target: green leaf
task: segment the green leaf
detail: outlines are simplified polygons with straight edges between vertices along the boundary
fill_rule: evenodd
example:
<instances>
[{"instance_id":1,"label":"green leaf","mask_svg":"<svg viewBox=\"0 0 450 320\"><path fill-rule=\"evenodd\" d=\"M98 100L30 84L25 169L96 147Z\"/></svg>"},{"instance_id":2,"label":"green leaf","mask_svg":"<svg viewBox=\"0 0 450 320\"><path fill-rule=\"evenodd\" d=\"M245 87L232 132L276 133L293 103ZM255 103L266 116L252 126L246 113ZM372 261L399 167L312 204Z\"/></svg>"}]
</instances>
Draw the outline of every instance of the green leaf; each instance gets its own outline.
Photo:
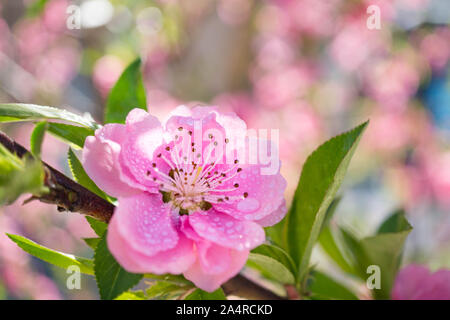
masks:
<instances>
[{"instance_id":1,"label":"green leaf","mask_svg":"<svg viewBox=\"0 0 450 320\"><path fill-rule=\"evenodd\" d=\"M152 284L146 291L147 297L153 300L165 300L177 298L187 291L187 290L192 288L192 286L188 286L178 285L170 282L162 281L157 281Z\"/></svg>"},{"instance_id":2,"label":"green leaf","mask_svg":"<svg viewBox=\"0 0 450 320\"><path fill-rule=\"evenodd\" d=\"M70 266L75 265L79 267L81 272L86 274L93 275L93 265L92 260L84 258L74 256L74 255L58 252L40 245L28 239L18 235L8 234L7 232L7 236L13 241L21 248L28 253L42 260L59 267L66 269Z\"/></svg>"},{"instance_id":3,"label":"green leaf","mask_svg":"<svg viewBox=\"0 0 450 320\"><path fill-rule=\"evenodd\" d=\"M106 232L97 246L94 257L94 270L101 299L106 300L110 300L115 298L124 292L130 289L139 283L143 276L142 274L134 274L128 272L121 267L108 250L106 239Z\"/></svg>"},{"instance_id":4,"label":"green leaf","mask_svg":"<svg viewBox=\"0 0 450 320\"><path fill-rule=\"evenodd\" d=\"M327 208L329 207L343 179L351 158L368 123L368 121L350 131L333 138L323 144L310 155L305 162L291 208L286 218L284 234L285 245L298 268L297 284L299 288L307 276L309 262L312 250L321 230Z\"/></svg>"},{"instance_id":5,"label":"green leaf","mask_svg":"<svg viewBox=\"0 0 450 320\"><path fill-rule=\"evenodd\" d=\"M144 292L140 290L141 291L128 291L123 293L114 299L115 300L147 300L147 299Z\"/></svg>"},{"instance_id":6,"label":"green leaf","mask_svg":"<svg viewBox=\"0 0 450 320\"><path fill-rule=\"evenodd\" d=\"M46 131L48 126L47 122L44 121L42 122L37 123L31 135L30 144L31 153L37 158L40 158L42 142L43 142L45 131Z\"/></svg>"},{"instance_id":7,"label":"green leaf","mask_svg":"<svg viewBox=\"0 0 450 320\"><path fill-rule=\"evenodd\" d=\"M382 234L387 233L398 232L411 229L412 228L408 221L405 217L405 213L404 210L399 209L391 214L379 227L377 231L377 234Z\"/></svg>"},{"instance_id":8,"label":"green leaf","mask_svg":"<svg viewBox=\"0 0 450 320\"><path fill-rule=\"evenodd\" d=\"M283 218L281 221L274 225L269 227L266 227L265 230L268 240L277 245L277 246L284 247L284 242L283 235L285 226L286 218Z\"/></svg>"},{"instance_id":9,"label":"green leaf","mask_svg":"<svg viewBox=\"0 0 450 320\"><path fill-rule=\"evenodd\" d=\"M295 277L288 268L284 265L278 261L268 256L254 253L250 253L247 262L247 266L255 269L261 272L261 274L267 278L280 283L285 284L295 284Z\"/></svg>"},{"instance_id":10,"label":"green leaf","mask_svg":"<svg viewBox=\"0 0 450 320\"><path fill-rule=\"evenodd\" d=\"M412 228L404 216L404 211L397 211L390 216L381 226L378 233L374 236L368 237L358 240L348 231L341 229L345 242L352 255L355 264L358 268L360 278L365 281L371 275L367 273L367 268L371 265L375 265L379 267L381 272L381 289L373 289L373 296L377 299L389 299L391 290L400 265L404 244L408 235Z\"/></svg>"},{"instance_id":11,"label":"green leaf","mask_svg":"<svg viewBox=\"0 0 450 320\"><path fill-rule=\"evenodd\" d=\"M187 296L186 295L185 300L226 300L226 296L221 288L220 288L215 291L211 293L198 289L195 290Z\"/></svg>"},{"instance_id":12,"label":"green leaf","mask_svg":"<svg viewBox=\"0 0 450 320\"><path fill-rule=\"evenodd\" d=\"M95 250L98 245L98 243L99 243L101 239L99 238L83 238L83 239L88 246Z\"/></svg>"},{"instance_id":13,"label":"green leaf","mask_svg":"<svg viewBox=\"0 0 450 320\"><path fill-rule=\"evenodd\" d=\"M311 278L308 282L308 289L312 294L313 298L317 298L323 300L336 300L334 299L343 300L358 300L357 296L350 290L346 287L325 274L321 272L317 271L312 271Z\"/></svg>"},{"instance_id":14,"label":"green leaf","mask_svg":"<svg viewBox=\"0 0 450 320\"><path fill-rule=\"evenodd\" d=\"M145 90L140 69L141 59L137 59L129 65L124 71L110 92L107 100L105 114L105 123L124 123L127 115L133 108L141 108L146 110L146 101Z\"/></svg>"},{"instance_id":15,"label":"green leaf","mask_svg":"<svg viewBox=\"0 0 450 320\"><path fill-rule=\"evenodd\" d=\"M87 116L81 116L62 109L47 106L43 106L31 104L11 103L7 103L5 104L0 104L0 122L32 121L39 121L47 119L54 119L66 121L78 124L94 130L100 126Z\"/></svg>"},{"instance_id":16,"label":"green leaf","mask_svg":"<svg viewBox=\"0 0 450 320\"><path fill-rule=\"evenodd\" d=\"M26 156L22 159L13 154L2 145L0 145L0 204L11 204L23 193L41 194L47 191L43 184L44 180L44 172L41 163L28 156Z\"/></svg>"},{"instance_id":17,"label":"green leaf","mask_svg":"<svg viewBox=\"0 0 450 320\"><path fill-rule=\"evenodd\" d=\"M95 134L95 130L89 128L71 125L59 123L48 123L48 127L47 131L49 132L66 143L68 143L72 146L79 149L83 148L85 140L87 137Z\"/></svg>"},{"instance_id":18,"label":"green leaf","mask_svg":"<svg viewBox=\"0 0 450 320\"><path fill-rule=\"evenodd\" d=\"M264 244L254 249L250 254L247 264L248 266L258 270L266 277L283 284L295 284L295 277L296 269L292 260L284 250L274 245Z\"/></svg>"},{"instance_id":19,"label":"green leaf","mask_svg":"<svg viewBox=\"0 0 450 320\"><path fill-rule=\"evenodd\" d=\"M271 257L276 260L283 264L288 270L295 274L296 269L294 263L292 259L285 250L275 245L271 244L263 244L252 250L252 253L260 254L265 255Z\"/></svg>"},{"instance_id":20,"label":"green leaf","mask_svg":"<svg viewBox=\"0 0 450 320\"><path fill-rule=\"evenodd\" d=\"M104 192L92 181L85 171L81 163L71 148L69 148L68 155L68 161L70 169L75 180L80 184L92 192L103 198L103 199L108 200L108 198Z\"/></svg>"},{"instance_id":21,"label":"green leaf","mask_svg":"<svg viewBox=\"0 0 450 320\"><path fill-rule=\"evenodd\" d=\"M91 227L98 236L101 237L105 234L108 225L106 223L96 219L90 216L85 216L86 220L87 220Z\"/></svg>"},{"instance_id":22,"label":"green leaf","mask_svg":"<svg viewBox=\"0 0 450 320\"><path fill-rule=\"evenodd\" d=\"M322 224L322 229L329 225L330 221L332 218L341 200L341 199L340 195L333 200L327 209L326 213L325 214L324 220Z\"/></svg>"},{"instance_id":23,"label":"green leaf","mask_svg":"<svg viewBox=\"0 0 450 320\"><path fill-rule=\"evenodd\" d=\"M332 232L330 226L325 226L322 231L319 237L319 242L322 248L335 263L344 271L353 275L355 272L353 268L347 261L338 245L337 245L335 237Z\"/></svg>"},{"instance_id":24,"label":"green leaf","mask_svg":"<svg viewBox=\"0 0 450 320\"><path fill-rule=\"evenodd\" d=\"M27 18L31 18L35 17L39 15L43 12L48 1L49 0L36 0L30 4L27 8L26 10L26 14Z\"/></svg>"},{"instance_id":25,"label":"green leaf","mask_svg":"<svg viewBox=\"0 0 450 320\"><path fill-rule=\"evenodd\" d=\"M330 225L330 221L336 209L340 202L341 198L337 197L338 198L334 199L327 211L318 240L321 247L336 264L344 271L353 275L355 272L345 257L340 248L333 233Z\"/></svg>"},{"instance_id":26,"label":"green leaf","mask_svg":"<svg viewBox=\"0 0 450 320\"><path fill-rule=\"evenodd\" d=\"M170 283L179 286L188 286L193 287L193 283L186 279L185 279L183 275L178 275L166 274L160 275L147 273L143 276L147 279L156 280L154 281Z\"/></svg>"}]
</instances>

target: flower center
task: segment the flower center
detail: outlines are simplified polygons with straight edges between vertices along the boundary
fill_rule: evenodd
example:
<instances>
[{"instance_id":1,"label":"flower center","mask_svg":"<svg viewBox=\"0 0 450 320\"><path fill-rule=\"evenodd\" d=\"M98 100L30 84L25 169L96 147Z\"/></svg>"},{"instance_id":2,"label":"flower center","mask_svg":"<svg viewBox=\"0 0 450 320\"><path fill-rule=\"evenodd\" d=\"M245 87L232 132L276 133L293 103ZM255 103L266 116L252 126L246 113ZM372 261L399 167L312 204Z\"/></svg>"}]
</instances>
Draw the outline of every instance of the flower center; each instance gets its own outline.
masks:
<instances>
[{"instance_id":1,"label":"flower center","mask_svg":"<svg viewBox=\"0 0 450 320\"><path fill-rule=\"evenodd\" d=\"M180 215L185 214L189 214L199 210L206 211L210 209L213 204L224 203L231 203L244 198L248 197L248 192L239 193L235 192L239 189L239 183L235 181L237 175L243 170L239 166L239 160L235 159L233 164L225 164L219 163L221 159L212 160L213 147L209 152L207 152L201 164L197 160L201 158L200 150L196 150L196 146L194 142L190 143L188 148L180 140L178 136L175 136L175 140L171 143L166 145L163 152L156 155L160 161L152 163L152 168L147 171L147 175L152 175L153 181L159 184L159 190L163 196L163 201L172 205L174 209L178 210ZM214 141L214 136L209 138ZM228 139L225 139L225 143L228 143ZM214 146L218 146L212 140ZM188 135L192 135L191 130Z\"/></svg>"}]
</instances>

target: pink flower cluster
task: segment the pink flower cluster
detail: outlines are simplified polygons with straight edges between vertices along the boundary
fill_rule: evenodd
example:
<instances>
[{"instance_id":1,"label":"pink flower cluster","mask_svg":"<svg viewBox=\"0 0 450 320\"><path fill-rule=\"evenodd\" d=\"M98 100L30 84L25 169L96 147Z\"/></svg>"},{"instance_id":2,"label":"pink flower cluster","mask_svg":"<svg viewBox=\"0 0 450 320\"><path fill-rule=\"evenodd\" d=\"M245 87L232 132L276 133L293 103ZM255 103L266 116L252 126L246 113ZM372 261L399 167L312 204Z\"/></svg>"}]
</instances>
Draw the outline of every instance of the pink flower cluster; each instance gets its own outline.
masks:
<instances>
[{"instance_id":1,"label":"pink flower cluster","mask_svg":"<svg viewBox=\"0 0 450 320\"><path fill-rule=\"evenodd\" d=\"M211 161L211 146L219 145L217 136L210 134L200 139L209 141L198 146L194 122L200 122L204 132L211 128L221 133L225 143L229 143L234 137L246 134L246 124L234 114L222 114L212 107L198 107L191 110L183 106L175 109L165 123L161 124L158 119L141 109L135 109L130 112L124 124L107 124L86 140L83 153L83 163L88 174L107 193L117 198L119 203L108 228L107 240L110 251L121 265L127 270L135 273L182 274L201 289L212 291L239 272L245 264L250 250L264 242L265 236L263 227L272 225L280 221L287 211L283 193L286 187L286 182L279 172L273 175L261 175L260 170L263 166L259 164L248 164L237 156L231 164L220 157Z\"/></svg>"}]
</instances>

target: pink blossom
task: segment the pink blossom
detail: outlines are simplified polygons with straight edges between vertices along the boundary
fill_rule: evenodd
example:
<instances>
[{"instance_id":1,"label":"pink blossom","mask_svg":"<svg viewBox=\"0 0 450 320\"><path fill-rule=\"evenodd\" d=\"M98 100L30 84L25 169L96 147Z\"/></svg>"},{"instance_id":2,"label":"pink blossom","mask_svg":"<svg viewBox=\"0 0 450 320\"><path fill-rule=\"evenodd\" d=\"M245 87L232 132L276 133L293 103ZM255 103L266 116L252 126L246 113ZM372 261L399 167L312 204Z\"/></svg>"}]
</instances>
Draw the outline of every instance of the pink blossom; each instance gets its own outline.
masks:
<instances>
[{"instance_id":1,"label":"pink blossom","mask_svg":"<svg viewBox=\"0 0 450 320\"><path fill-rule=\"evenodd\" d=\"M397 57L369 65L364 73L367 94L372 97L378 102L386 108L393 110L402 110L402 107L406 105L407 101L416 93L420 80L420 75L418 70L411 63L406 60L408 56L397 56Z\"/></svg>"},{"instance_id":2,"label":"pink blossom","mask_svg":"<svg viewBox=\"0 0 450 320\"><path fill-rule=\"evenodd\" d=\"M259 104L264 107L270 109L276 109L281 108L290 102L305 95L314 82L317 76L317 71L315 67L307 63L302 65L290 66L273 72L267 73L260 77L255 74L255 95Z\"/></svg>"},{"instance_id":3,"label":"pink blossom","mask_svg":"<svg viewBox=\"0 0 450 320\"><path fill-rule=\"evenodd\" d=\"M49 2L45 7L43 15L43 22L48 30L55 32L64 32L66 28L66 23L67 15L66 11L70 4L67 0L55 0Z\"/></svg>"},{"instance_id":4,"label":"pink blossom","mask_svg":"<svg viewBox=\"0 0 450 320\"><path fill-rule=\"evenodd\" d=\"M130 111L125 124L108 124L96 131L96 135L86 140L82 159L87 173L107 193L118 198L118 206L109 225L107 241L111 253L126 270L137 273L182 274L201 289L212 291L239 272L246 262L249 251L262 243L265 239L263 226L273 225L284 217L286 210L283 193L287 183L278 172L272 175L260 175L261 164L251 165L235 154L234 160L226 162L223 157L217 156L212 161L212 155L218 153L217 144L232 145L235 137L246 135L246 124L233 113L223 114L212 107L197 107L191 110L182 106L175 109L164 124L140 108ZM193 126L200 122L202 134ZM205 134L215 129L216 134Z\"/></svg>"},{"instance_id":5,"label":"pink blossom","mask_svg":"<svg viewBox=\"0 0 450 320\"><path fill-rule=\"evenodd\" d=\"M393 152L397 152L404 149L410 142L412 137L408 116L405 112L390 113L378 110L375 110L370 116L373 121L373 125L368 129L364 140L368 145L370 149L374 149L378 152L382 152L390 154Z\"/></svg>"},{"instance_id":6,"label":"pink blossom","mask_svg":"<svg viewBox=\"0 0 450 320\"><path fill-rule=\"evenodd\" d=\"M387 49L389 37L384 32L369 30L366 26L366 15L362 18L353 18L346 22L331 43L329 50L331 56L334 60L344 71L353 72L359 68L373 56L383 52Z\"/></svg>"},{"instance_id":7,"label":"pink blossom","mask_svg":"<svg viewBox=\"0 0 450 320\"><path fill-rule=\"evenodd\" d=\"M338 5L341 2L338 0L283 0L281 1L274 1L288 13L289 17L289 21L292 25L292 29L303 34L314 36L329 36L333 31L334 26L336 22Z\"/></svg>"},{"instance_id":8,"label":"pink blossom","mask_svg":"<svg viewBox=\"0 0 450 320\"><path fill-rule=\"evenodd\" d=\"M442 269L432 273L425 266L415 265L409 265L398 272L392 292L392 298L395 300L450 300L450 269Z\"/></svg>"},{"instance_id":9,"label":"pink blossom","mask_svg":"<svg viewBox=\"0 0 450 320\"><path fill-rule=\"evenodd\" d=\"M450 208L450 152L445 152L427 157L426 162L426 174L428 179L434 196L440 205L446 208Z\"/></svg>"},{"instance_id":10,"label":"pink blossom","mask_svg":"<svg viewBox=\"0 0 450 320\"><path fill-rule=\"evenodd\" d=\"M98 90L103 97L106 97L110 90L118 79L124 68L124 66L120 59L114 56L110 55L105 55L96 61L94 68L92 77L95 85Z\"/></svg>"},{"instance_id":11,"label":"pink blossom","mask_svg":"<svg viewBox=\"0 0 450 320\"><path fill-rule=\"evenodd\" d=\"M420 50L422 54L428 61L431 66L434 70L439 71L445 68L447 64L450 59L450 28L441 28L430 34L426 35L423 39L420 44Z\"/></svg>"}]
</instances>

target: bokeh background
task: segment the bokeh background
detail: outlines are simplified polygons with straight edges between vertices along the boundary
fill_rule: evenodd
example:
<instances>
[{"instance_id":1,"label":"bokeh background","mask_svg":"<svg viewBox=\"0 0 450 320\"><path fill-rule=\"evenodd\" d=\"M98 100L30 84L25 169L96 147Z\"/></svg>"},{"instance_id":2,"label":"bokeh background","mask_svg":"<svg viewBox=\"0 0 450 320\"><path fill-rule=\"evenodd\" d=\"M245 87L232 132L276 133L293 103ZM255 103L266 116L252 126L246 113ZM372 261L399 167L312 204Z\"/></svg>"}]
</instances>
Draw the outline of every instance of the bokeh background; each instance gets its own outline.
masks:
<instances>
[{"instance_id":1,"label":"bokeh background","mask_svg":"<svg viewBox=\"0 0 450 320\"><path fill-rule=\"evenodd\" d=\"M369 118L371 123L353 160L341 191L343 198L333 222L350 227L362 236L370 234L394 208L404 207L414 228L407 242L404 263L423 263L434 269L450 265L450 0L186 0L85 0L0 0L0 102L14 101L56 106L83 113L88 112L98 121L102 122L104 102L110 89L126 65L138 56L142 57L149 112L163 117L178 104L214 104L227 111L232 110L245 120L250 128L279 128L283 175L288 179L287 199L291 198L306 156L323 141ZM57 212L53 206L37 203L22 206L23 197L14 204L0 209L0 299L89 299L98 297L95 283L88 277L82 277L82 290L68 290L65 285L67 274L24 253L5 236L5 232L20 234L51 248L84 256L92 256L92 252L79 238L94 236L81 215ZM69 174L66 159L67 146L47 135L43 150L44 161ZM10 124L0 128L28 147L32 124ZM366 25L369 15L365 10L372 4L379 6L381 13L381 30L369 30ZM71 4L81 8L81 29L71 29L67 26ZM335 268L317 249L313 254L320 267L333 273Z\"/></svg>"}]
</instances>

